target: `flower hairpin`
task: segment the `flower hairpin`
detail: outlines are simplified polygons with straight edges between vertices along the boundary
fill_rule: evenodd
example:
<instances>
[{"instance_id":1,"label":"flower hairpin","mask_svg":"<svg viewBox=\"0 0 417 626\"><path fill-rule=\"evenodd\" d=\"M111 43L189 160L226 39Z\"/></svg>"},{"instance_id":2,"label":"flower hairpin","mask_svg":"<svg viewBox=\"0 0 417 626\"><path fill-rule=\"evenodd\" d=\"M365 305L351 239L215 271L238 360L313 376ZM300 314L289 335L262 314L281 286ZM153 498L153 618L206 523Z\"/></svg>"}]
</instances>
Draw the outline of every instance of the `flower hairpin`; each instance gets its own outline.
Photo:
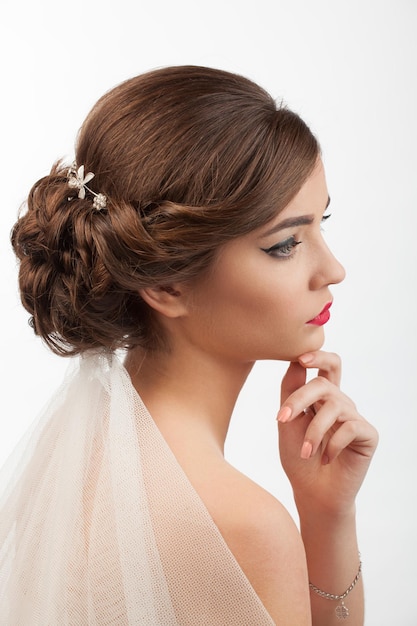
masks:
<instances>
[{"instance_id":1,"label":"flower hairpin","mask_svg":"<svg viewBox=\"0 0 417 626\"><path fill-rule=\"evenodd\" d=\"M74 162L68 171L68 186L79 190L77 198L84 199L86 194L86 190L94 196L93 203L94 208L99 211L106 208L107 204L107 199L105 195L101 193L96 193L89 188L87 184L95 175L91 171L84 175L84 165L82 165L77 168Z\"/></svg>"}]
</instances>

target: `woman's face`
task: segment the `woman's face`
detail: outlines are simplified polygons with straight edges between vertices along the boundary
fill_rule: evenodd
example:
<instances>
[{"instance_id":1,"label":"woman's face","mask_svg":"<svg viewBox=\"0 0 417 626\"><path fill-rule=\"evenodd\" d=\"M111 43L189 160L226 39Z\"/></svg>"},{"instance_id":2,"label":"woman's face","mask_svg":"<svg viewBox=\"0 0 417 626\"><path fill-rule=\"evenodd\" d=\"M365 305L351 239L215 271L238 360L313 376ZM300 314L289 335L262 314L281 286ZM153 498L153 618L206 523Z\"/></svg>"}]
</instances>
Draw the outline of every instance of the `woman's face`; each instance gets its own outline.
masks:
<instances>
[{"instance_id":1,"label":"woman's face","mask_svg":"<svg viewBox=\"0 0 417 626\"><path fill-rule=\"evenodd\" d=\"M321 228L329 199L323 166L320 160L314 171L288 206L266 225L223 246L210 272L194 281L191 287L188 313L181 321L183 331L189 342L206 352L229 359L250 362L261 359L293 360L303 353L319 349L325 340L323 326L330 313L321 313L333 300L328 286L342 281L346 272L329 250L323 238Z\"/></svg>"}]
</instances>

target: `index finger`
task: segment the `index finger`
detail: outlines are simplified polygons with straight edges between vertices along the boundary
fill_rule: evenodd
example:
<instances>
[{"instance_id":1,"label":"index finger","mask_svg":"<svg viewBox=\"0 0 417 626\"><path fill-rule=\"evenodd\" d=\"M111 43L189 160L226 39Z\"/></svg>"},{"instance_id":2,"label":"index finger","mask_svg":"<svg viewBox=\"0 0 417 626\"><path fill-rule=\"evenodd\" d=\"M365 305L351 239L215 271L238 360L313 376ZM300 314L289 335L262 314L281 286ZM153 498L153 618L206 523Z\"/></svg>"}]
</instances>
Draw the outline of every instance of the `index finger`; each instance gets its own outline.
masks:
<instances>
[{"instance_id":1,"label":"index finger","mask_svg":"<svg viewBox=\"0 0 417 626\"><path fill-rule=\"evenodd\" d=\"M298 359L300 364L307 369L318 369L318 375L324 377L335 385L339 387L341 380L341 358L335 353L327 352L319 350L319 351L303 354Z\"/></svg>"}]
</instances>

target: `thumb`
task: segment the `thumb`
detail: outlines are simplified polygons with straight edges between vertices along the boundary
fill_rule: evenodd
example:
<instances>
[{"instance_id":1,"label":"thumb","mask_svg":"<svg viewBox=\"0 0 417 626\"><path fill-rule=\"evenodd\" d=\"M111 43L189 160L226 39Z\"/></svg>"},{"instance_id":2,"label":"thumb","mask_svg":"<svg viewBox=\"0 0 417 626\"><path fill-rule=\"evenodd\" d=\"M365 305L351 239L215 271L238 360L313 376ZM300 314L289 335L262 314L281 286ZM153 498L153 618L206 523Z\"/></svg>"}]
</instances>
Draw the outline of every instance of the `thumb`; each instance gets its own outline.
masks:
<instances>
[{"instance_id":1,"label":"thumb","mask_svg":"<svg viewBox=\"0 0 417 626\"><path fill-rule=\"evenodd\" d=\"M285 402L288 397L295 391L301 387L306 383L306 369L297 362L291 362L282 380L281 387L281 405Z\"/></svg>"}]
</instances>

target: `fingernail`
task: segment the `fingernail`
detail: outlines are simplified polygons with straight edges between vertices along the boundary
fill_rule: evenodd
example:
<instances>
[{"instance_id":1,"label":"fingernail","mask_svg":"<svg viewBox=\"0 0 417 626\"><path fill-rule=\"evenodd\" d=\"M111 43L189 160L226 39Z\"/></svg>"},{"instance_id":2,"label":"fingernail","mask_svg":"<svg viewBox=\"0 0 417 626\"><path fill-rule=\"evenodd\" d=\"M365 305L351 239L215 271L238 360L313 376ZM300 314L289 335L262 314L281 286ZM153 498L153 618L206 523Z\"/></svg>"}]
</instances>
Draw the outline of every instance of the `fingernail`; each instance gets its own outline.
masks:
<instances>
[{"instance_id":1,"label":"fingernail","mask_svg":"<svg viewBox=\"0 0 417 626\"><path fill-rule=\"evenodd\" d=\"M303 355L298 359L301 363L306 365L307 364L313 361L314 357L314 355L309 353L304 355Z\"/></svg>"},{"instance_id":2,"label":"fingernail","mask_svg":"<svg viewBox=\"0 0 417 626\"><path fill-rule=\"evenodd\" d=\"M284 423L288 421L291 416L292 411L291 411L290 407L286 406L283 406L279 411L277 416L277 420L282 423Z\"/></svg>"},{"instance_id":3,"label":"fingernail","mask_svg":"<svg viewBox=\"0 0 417 626\"><path fill-rule=\"evenodd\" d=\"M323 454L321 462L322 462L322 465L327 465L329 462L329 458L327 454Z\"/></svg>"},{"instance_id":4,"label":"fingernail","mask_svg":"<svg viewBox=\"0 0 417 626\"><path fill-rule=\"evenodd\" d=\"M301 451L301 455L300 455L302 459L309 459L311 456L313 447L312 446L311 442L307 441L306 440L303 444Z\"/></svg>"}]
</instances>

